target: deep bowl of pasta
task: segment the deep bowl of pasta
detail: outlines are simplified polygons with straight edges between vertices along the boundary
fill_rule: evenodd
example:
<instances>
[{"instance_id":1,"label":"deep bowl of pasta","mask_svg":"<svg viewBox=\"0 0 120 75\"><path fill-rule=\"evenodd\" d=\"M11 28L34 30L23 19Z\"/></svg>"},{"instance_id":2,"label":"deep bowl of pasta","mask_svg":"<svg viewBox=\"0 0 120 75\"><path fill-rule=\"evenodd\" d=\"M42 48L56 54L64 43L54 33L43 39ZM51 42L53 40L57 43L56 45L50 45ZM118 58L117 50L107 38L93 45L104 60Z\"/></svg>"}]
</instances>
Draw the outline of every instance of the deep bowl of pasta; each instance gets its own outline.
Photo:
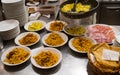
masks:
<instances>
[{"instance_id":1,"label":"deep bowl of pasta","mask_svg":"<svg viewBox=\"0 0 120 75\"><path fill-rule=\"evenodd\" d=\"M48 69L52 68L56 66L61 62L62 58L62 54L58 49L49 47L45 47L43 48L38 48L34 50L35 51L31 53L31 61L32 65L38 68L43 69Z\"/></svg>"},{"instance_id":2,"label":"deep bowl of pasta","mask_svg":"<svg viewBox=\"0 0 120 75\"><path fill-rule=\"evenodd\" d=\"M4 51L1 57L1 60L3 64L10 66L16 66L21 64L25 62L29 59L31 55L30 48L23 46L15 46L11 47L6 50L5 49L5 53Z\"/></svg>"}]
</instances>

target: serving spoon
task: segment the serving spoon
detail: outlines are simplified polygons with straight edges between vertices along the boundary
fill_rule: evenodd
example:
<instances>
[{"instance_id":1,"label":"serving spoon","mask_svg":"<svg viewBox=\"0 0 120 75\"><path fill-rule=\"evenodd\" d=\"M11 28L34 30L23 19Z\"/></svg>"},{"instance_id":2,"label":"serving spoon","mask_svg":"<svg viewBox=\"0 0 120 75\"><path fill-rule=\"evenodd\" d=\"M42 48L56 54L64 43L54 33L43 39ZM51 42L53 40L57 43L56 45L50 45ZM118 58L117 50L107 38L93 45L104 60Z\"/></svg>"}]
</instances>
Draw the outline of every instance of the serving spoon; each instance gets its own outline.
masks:
<instances>
[{"instance_id":1,"label":"serving spoon","mask_svg":"<svg viewBox=\"0 0 120 75\"><path fill-rule=\"evenodd\" d=\"M75 2L73 8L72 7L71 11L74 12L76 11L76 7L78 0L75 0Z\"/></svg>"}]
</instances>

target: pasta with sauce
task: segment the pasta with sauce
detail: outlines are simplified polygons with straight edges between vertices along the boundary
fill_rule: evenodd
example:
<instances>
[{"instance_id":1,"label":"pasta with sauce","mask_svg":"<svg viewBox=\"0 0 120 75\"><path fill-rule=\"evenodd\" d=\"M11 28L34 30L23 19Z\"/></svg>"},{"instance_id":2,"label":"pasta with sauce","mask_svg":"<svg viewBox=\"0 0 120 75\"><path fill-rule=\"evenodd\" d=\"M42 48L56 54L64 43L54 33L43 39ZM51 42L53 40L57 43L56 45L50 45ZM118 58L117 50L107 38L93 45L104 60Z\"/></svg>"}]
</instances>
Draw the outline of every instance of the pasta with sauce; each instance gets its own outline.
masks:
<instances>
[{"instance_id":1,"label":"pasta with sauce","mask_svg":"<svg viewBox=\"0 0 120 75\"><path fill-rule=\"evenodd\" d=\"M20 44L25 45L31 44L36 42L38 40L37 35L30 33L28 34L19 40Z\"/></svg>"},{"instance_id":2,"label":"pasta with sauce","mask_svg":"<svg viewBox=\"0 0 120 75\"><path fill-rule=\"evenodd\" d=\"M53 46L57 46L65 42L64 41L63 39L59 34L55 33L51 33L47 38L46 40L45 38L45 42L49 45Z\"/></svg>"},{"instance_id":3,"label":"pasta with sauce","mask_svg":"<svg viewBox=\"0 0 120 75\"><path fill-rule=\"evenodd\" d=\"M65 25L61 22L57 21L56 21L50 24L50 30L57 31L58 31L62 30Z\"/></svg>"},{"instance_id":4,"label":"pasta with sauce","mask_svg":"<svg viewBox=\"0 0 120 75\"><path fill-rule=\"evenodd\" d=\"M17 64L22 62L31 54L29 52L24 50L25 49L19 48L14 48L13 50L6 55L6 59L3 61L8 63L11 64Z\"/></svg>"},{"instance_id":5,"label":"pasta with sauce","mask_svg":"<svg viewBox=\"0 0 120 75\"><path fill-rule=\"evenodd\" d=\"M53 53L50 51L44 51L40 53L33 57L35 59L36 63L40 65L41 66L45 67L49 67L55 64L56 62L57 64L58 58L57 54Z\"/></svg>"},{"instance_id":6,"label":"pasta with sauce","mask_svg":"<svg viewBox=\"0 0 120 75\"><path fill-rule=\"evenodd\" d=\"M90 39L83 37L75 37L77 38L73 39L72 44L76 49L82 52L87 52L94 44Z\"/></svg>"}]
</instances>

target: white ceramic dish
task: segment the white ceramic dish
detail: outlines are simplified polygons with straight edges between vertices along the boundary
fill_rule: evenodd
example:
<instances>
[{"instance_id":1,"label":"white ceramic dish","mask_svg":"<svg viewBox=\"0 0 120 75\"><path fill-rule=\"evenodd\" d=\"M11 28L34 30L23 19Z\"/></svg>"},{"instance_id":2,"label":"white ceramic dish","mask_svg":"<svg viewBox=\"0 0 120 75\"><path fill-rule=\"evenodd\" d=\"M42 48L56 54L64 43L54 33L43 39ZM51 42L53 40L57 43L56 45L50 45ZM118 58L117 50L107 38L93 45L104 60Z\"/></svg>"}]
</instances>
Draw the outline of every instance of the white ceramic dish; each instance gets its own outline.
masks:
<instances>
[{"instance_id":1,"label":"white ceramic dish","mask_svg":"<svg viewBox=\"0 0 120 75\"><path fill-rule=\"evenodd\" d=\"M25 24L24 29L28 31L39 31L43 29L45 27L46 23L45 21L39 20L34 20L36 21L31 21ZM30 25L34 22L41 22L42 23L42 27L38 30L30 30L28 29L29 25Z\"/></svg>"},{"instance_id":2,"label":"white ceramic dish","mask_svg":"<svg viewBox=\"0 0 120 75\"><path fill-rule=\"evenodd\" d=\"M64 32L69 35L74 36L81 36L85 35L86 31L86 29L82 26L71 26L67 25L69 26L65 26L63 29ZM73 32L71 33L67 31L67 27L70 31L72 29ZM80 29L85 30L81 33L82 34L78 33L78 31L82 32L81 31ZM78 30L78 28L79 28L79 29Z\"/></svg>"},{"instance_id":3,"label":"white ceramic dish","mask_svg":"<svg viewBox=\"0 0 120 75\"><path fill-rule=\"evenodd\" d=\"M70 39L68 44L71 49L72 50L79 53L88 53L85 51L80 51L75 48L72 44L72 41L77 37L74 37ZM84 37L90 40L92 40L93 44L97 44L96 41L88 37Z\"/></svg>"},{"instance_id":4,"label":"white ceramic dish","mask_svg":"<svg viewBox=\"0 0 120 75\"><path fill-rule=\"evenodd\" d=\"M58 47L62 46L67 43L68 39L68 36L65 34L61 32L52 32L55 33L56 33L60 35L64 41L62 44L55 46L49 45L44 41L47 39L50 34L53 34L51 33L49 33L43 36L42 39L42 43L47 46L52 47ZM56 39L57 39L57 38L56 37Z\"/></svg>"},{"instance_id":5,"label":"white ceramic dish","mask_svg":"<svg viewBox=\"0 0 120 75\"><path fill-rule=\"evenodd\" d=\"M31 54L31 63L36 67L42 69L48 69L52 68L56 66L61 62L62 58L62 54L58 49L54 48L47 47L43 48L39 47L41 48L34 49L34 50ZM46 67L38 65L33 57L42 52L45 51L47 51L45 52L49 51L53 53L57 54L58 58L58 61L53 65L49 67Z\"/></svg>"},{"instance_id":6,"label":"white ceramic dish","mask_svg":"<svg viewBox=\"0 0 120 75\"><path fill-rule=\"evenodd\" d=\"M109 39L108 38L109 38L109 36L105 37L106 35L110 35L110 33L109 32L111 32L112 31L114 33L114 37L116 37L119 33L118 32L120 31L118 29L113 26L110 25L107 25L107 24L93 24L93 25L89 25L89 27L91 27L91 29L94 31L91 33L90 31L88 31L88 28L86 29L86 36L91 37L92 38L92 37L98 37L97 39L101 40L101 38L106 38L105 41L108 41ZM95 32L96 30L93 30L92 27L97 25L100 25L100 26L106 26L112 29L108 31L108 30L104 29L104 30L99 30L99 31L97 31L97 33ZM114 39L113 38L111 42L108 43L108 42L105 42L109 44L113 44L114 41L115 39L115 38ZM105 32L105 34L101 34ZM96 34L92 34L92 33L96 33ZM96 40L96 42L100 43ZM90 34L90 36L88 34ZM100 36L101 38L99 38ZM97 36L94 36L97 35ZM107 34L105 35L105 34ZM102 37L102 36L104 36ZM100 28L100 27L99 28ZM89 28L90 29L90 28ZM102 29L102 28L101 28ZM102 31L102 32L101 32ZM101 33L100 32L101 32ZM108 32L108 33L107 33ZM98 33L98 34L97 33ZM99 33L100 33L100 34ZM93 38L94 39L94 38ZM103 40L103 39L102 39Z\"/></svg>"},{"instance_id":7,"label":"white ceramic dish","mask_svg":"<svg viewBox=\"0 0 120 75\"><path fill-rule=\"evenodd\" d=\"M53 24L55 21L51 21L47 23L45 27L47 29L45 30L52 31L54 30L50 30L50 26L52 22ZM68 25L66 22L58 20L55 20L58 22L62 22L64 25L62 29L63 30L58 30L61 31L63 31L64 26Z\"/></svg>"},{"instance_id":8,"label":"white ceramic dish","mask_svg":"<svg viewBox=\"0 0 120 75\"><path fill-rule=\"evenodd\" d=\"M15 38L15 42L17 45L24 46L30 46L36 44L40 39L40 35L38 33L34 32L26 32L22 33ZM37 38L37 41L31 44L24 45L20 44L19 40L28 34L31 33L37 36L38 40Z\"/></svg>"},{"instance_id":9,"label":"white ceramic dish","mask_svg":"<svg viewBox=\"0 0 120 75\"><path fill-rule=\"evenodd\" d=\"M14 46L12 47L11 47L4 51L1 57L1 60L3 64L10 66L16 66L21 64L25 62L29 59L31 55L30 50L30 48L23 46ZM15 48L20 48L24 49L24 50L29 52L30 53L28 57L23 61L17 64L10 64L6 62L3 61L6 59L6 55L14 49Z\"/></svg>"}]
</instances>

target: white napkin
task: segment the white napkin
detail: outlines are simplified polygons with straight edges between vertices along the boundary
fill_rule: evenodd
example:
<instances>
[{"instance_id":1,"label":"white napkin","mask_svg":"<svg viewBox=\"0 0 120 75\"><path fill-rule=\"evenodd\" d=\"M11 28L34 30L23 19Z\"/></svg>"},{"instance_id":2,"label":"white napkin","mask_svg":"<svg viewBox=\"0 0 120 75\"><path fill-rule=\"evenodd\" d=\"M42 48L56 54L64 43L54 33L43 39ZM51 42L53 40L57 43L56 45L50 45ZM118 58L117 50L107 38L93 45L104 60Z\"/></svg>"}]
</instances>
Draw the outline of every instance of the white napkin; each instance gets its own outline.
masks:
<instances>
[{"instance_id":1,"label":"white napkin","mask_svg":"<svg viewBox=\"0 0 120 75\"><path fill-rule=\"evenodd\" d=\"M120 53L116 51L112 51L107 49L104 49L103 52L102 59L105 60L115 61L119 61L119 57Z\"/></svg>"},{"instance_id":2,"label":"white napkin","mask_svg":"<svg viewBox=\"0 0 120 75\"><path fill-rule=\"evenodd\" d=\"M35 20L36 20L42 15L38 12L30 14L29 19L30 21Z\"/></svg>"}]
</instances>

